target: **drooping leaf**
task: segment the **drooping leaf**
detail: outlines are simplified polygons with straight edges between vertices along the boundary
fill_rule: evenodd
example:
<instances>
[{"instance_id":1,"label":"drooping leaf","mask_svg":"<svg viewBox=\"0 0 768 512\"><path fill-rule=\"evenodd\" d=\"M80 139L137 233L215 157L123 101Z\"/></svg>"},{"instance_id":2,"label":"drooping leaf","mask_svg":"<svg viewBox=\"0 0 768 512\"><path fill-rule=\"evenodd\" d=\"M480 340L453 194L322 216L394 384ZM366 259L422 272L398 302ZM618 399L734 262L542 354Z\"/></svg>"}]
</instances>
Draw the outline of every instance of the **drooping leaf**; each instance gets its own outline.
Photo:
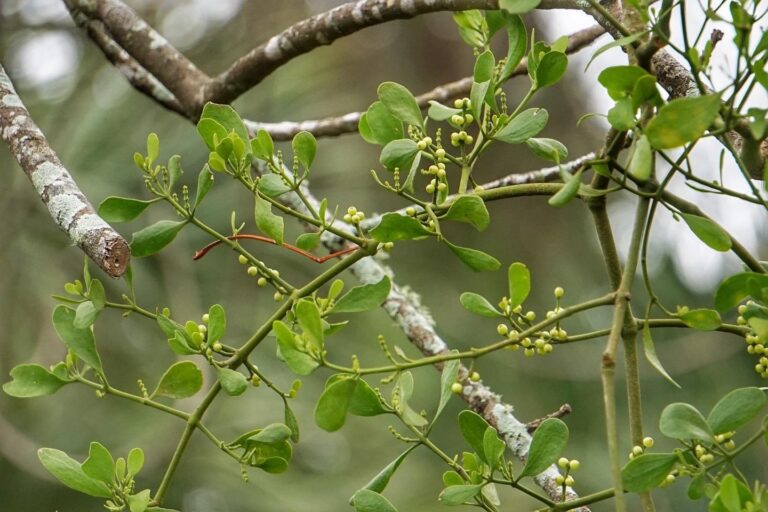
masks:
<instances>
[{"instance_id":1,"label":"drooping leaf","mask_svg":"<svg viewBox=\"0 0 768 512\"><path fill-rule=\"evenodd\" d=\"M70 382L61 378L40 365L32 364L23 364L15 367L10 371L11 381L6 383L2 387L4 392L11 396L19 398L26 398L50 395L56 393L60 388Z\"/></svg>"},{"instance_id":2,"label":"drooping leaf","mask_svg":"<svg viewBox=\"0 0 768 512\"><path fill-rule=\"evenodd\" d=\"M561 207L569 203L578 193L581 182L581 176L583 171L579 170L575 175L571 175L566 172L562 172L566 181L563 187L547 201L549 205L555 207Z\"/></svg>"},{"instance_id":3,"label":"drooping leaf","mask_svg":"<svg viewBox=\"0 0 768 512\"><path fill-rule=\"evenodd\" d=\"M531 289L531 281L530 272L526 265L520 262L516 262L511 264L508 270L508 287L510 308L514 308L522 304L527 298Z\"/></svg>"},{"instance_id":4,"label":"drooping leaf","mask_svg":"<svg viewBox=\"0 0 768 512\"><path fill-rule=\"evenodd\" d=\"M179 221L161 220L133 234L133 237L130 245L132 257L145 257L157 253L174 240L177 235L186 224L186 221Z\"/></svg>"},{"instance_id":5,"label":"drooping leaf","mask_svg":"<svg viewBox=\"0 0 768 512\"><path fill-rule=\"evenodd\" d=\"M333 313L350 313L366 311L380 306L387 298L391 289L391 283L388 277L384 276L378 283L358 286L353 288L337 300L331 311Z\"/></svg>"},{"instance_id":6,"label":"drooping leaf","mask_svg":"<svg viewBox=\"0 0 768 512\"><path fill-rule=\"evenodd\" d=\"M111 196L105 199L99 206L98 213L106 222L113 223L127 222L136 218L148 207L154 202L154 200L146 201L136 199Z\"/></svg>"},{"instance_id":7,"label":"drooping leaf","mask_svg":"<svg viewBox=\"0 0 768 512\"><path fill-rule=\"evenodd\" d=\"M528 454L528 458L520 476L534 476L544 471L556 461L561 454L567 443L569 436L569 432L565 423L556 418L549 418L542 422L534 432Z\"/></svg>"},{"instance_id":8,"label":"drooping leaf","mask_svg":"<svg viewBox=\"0 0 768 512\"><path fill-rule=\"evenodd\" d=\"M726 231L714 222L707 218L696 215L683 213L681 216L691 230L700 240L713 249L722 252L730 250L732 245L731 239Z\"/></svg>"},{"instance_id":9,"label":"drooping leaf","mask_svg":"<svg viewBox=\"0 0 768 512\"><path fill-rule=\"evenodd\" d=\"M420 109L415 98L409 90L402 85L392 82L384 82L378 87L377 92L380 100L394 116L406 123L416 126L421 127L423 120Z\"/></svg>"},{"instance_id":10,"label":"drooping leaf","mask_svg":"<svg viewBox=\"0 0 768 512\"><path fill-rule=\"evenodd\" d=\"M657 149L675 148L700 138L710 126L717 116L720 108L720 94L709 94L704 96L680 98L674 99L662 107L657 114L647 125L645 132L652 146Z\"/></svg>"},{"instance_id":11,"label":"drooping leaf","mask_svg":"<svg viewBox=\"0 0 768 512\"><path fill-rule=\"evenodd\" d=\"M363 487L365 489L379 493L383 492L394 474L405 459L418 445L414 444L410 446L394 460L383 469Z\"/></svg>"},{"instance_id":12,"label":"drooping leaf","mask_svg":"<svg viewBox=\"0 0 768 512\"><path fill-rule=\"evenodd\" d=\"M106 498L112 498L112 493L104 483L90 477L84 473L80 463L68 456L65 452L50 448L42 448L38 450L38 457L45 468L49 472L64 485L79 492L95 497Z\"/></svg>"},{"instance_id":13,"label":"drooping leaf","mask_svg":"<svg viewBox=\"0 0 768 512\"><path fill-rule=\"evenodd\" d=\"M473 313L487 317L495 317L504 316L486 299L481 295L471 292L465 292L460 295L460 301L464 308Z\"/></svg>"},{"instance_id":14,"label":"drooping leaf","mask_svg":"<svg viewBox=\"0 0 768 512\"><path fill-rule=\"evenodd\" d=\"M734 390L718 401L708 416L707 421L714 435L735 431L756 417L764 407L768 400L763 390L755 387L748 387Z\"/></svg>"},{"instance_id":15,"label":"drooping leaf","mask_svg":"<svg viewBox=\"0 0 768 512\"><path fill-rule=\"evenodd\" d=\"M626 464L622 470L622 479L624 490L628 492L640 493L649 491L661 484L672 470L678 461L677 455L669 453L646 453L635 457Z\"/></svg>"},{"instance_id":16,"label":"drooping leaf","mask_svg":"<svg viewBox=\"0 0 768 512\"><path fill-rule=\"evenodd\" d=\"M521 17L515 14L507 16L508 23L507 27L508 37L508 50L505 63L500 74L499 82L502 83L510 77L521 61L525 54L527 45L527 34L525 26Z\"/></svg>"},{"instance_id":17,"label":"drooping leaf","mask_svg":"<svg viewBox=\"0 0 768 512\"><path fill-rule=\"evenodd\" d=\"M163 396L176 399L189 397L194 395L201 389L203 382L202 371L191 361L180 361L175 363L165 371L151 397Z\"/></svg>"},{"instance_id":18,"label":"drooping leaf","mask_svg":"<svg viewBox=\"0 0 768 512\"><path fill-rule=\"evenodd\" d=\"M489 214L484 202L481 198L475 195L464 195L455 200L450 206L443 219L454 220L469 223L480 231L485 230L490 222Z\"/></svg>"},{"instance_id":19,"label":"drooping leaf","mask_svg":"<svg viewBox=\"0 0 768 512\"><path fill-rule=\"evenodd\" d=\"M687 440L688 439L710 441L712 440L712 433L711 429L699 411L689 404L685 403L674 403L668 405L662 412L660 419L659 426L660 431L666 436L675 439Z\"/></svg>"},{"instance_id":20,"label":"drooping leaf","mask_svg":"<svg viewBox=\"0 0 768 512\"><path fill-rule=\"evenodd\" d=\"M682 388L668 373L663 366L657 355L649 326L647 323L643 327L642 336L644 352L646 358L653 367L660 374L669 382L678 388Z\"/></svg>"},{"instance_id":21,"label":"drooping leaf","mask_svg":"<svg viewBox=\"0 0 768 512\"><path fill-rule=\"evenodd\" d=\"M461 247L444 240L444 243L449 247L452 252L458 256L461 261L471 269L477 272L484 271L495 271L500 267L501 263L497 259L490 255L479 250L465 247Z\"/></svg>"},{"instance_id":22,"label":"drooping leaf","mask_svg":"<svg viewBox=\"0 0 768 512\"><path fill-rule=\"evenodd\" d=\"M103 373L101 361L96 349L95 340L92 332L90 328L80 329L74 326L75 311L63 305L59 305L54 309L53 316L54 327L59 337L69 349L79 358L99 373Z\"/></svg>"}]
</instances>

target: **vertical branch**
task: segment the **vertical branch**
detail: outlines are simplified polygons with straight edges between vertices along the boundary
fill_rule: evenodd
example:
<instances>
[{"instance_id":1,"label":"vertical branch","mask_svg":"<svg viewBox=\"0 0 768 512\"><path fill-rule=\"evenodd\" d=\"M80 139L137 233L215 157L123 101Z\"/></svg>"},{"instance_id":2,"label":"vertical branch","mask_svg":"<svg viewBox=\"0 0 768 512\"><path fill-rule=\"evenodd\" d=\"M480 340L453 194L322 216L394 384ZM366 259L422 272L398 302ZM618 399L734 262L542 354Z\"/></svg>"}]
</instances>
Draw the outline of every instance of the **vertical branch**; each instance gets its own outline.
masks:
<instances>
[{"instance_id":1,"label":"vertical branch","mask_svg":"<svg viewBox=\"0 0 768 512\"><path fill-rule=\"evenodd\" d=\"M4 69L0 64L0 134L16 159L33 184L38 194L47 207L52 218L74 243L79 247L101 268L112 277L119 277L126 271L130 257L130 249L123 237L99 217L57 156L21 101Z\"/></svg>"}]
</instances>

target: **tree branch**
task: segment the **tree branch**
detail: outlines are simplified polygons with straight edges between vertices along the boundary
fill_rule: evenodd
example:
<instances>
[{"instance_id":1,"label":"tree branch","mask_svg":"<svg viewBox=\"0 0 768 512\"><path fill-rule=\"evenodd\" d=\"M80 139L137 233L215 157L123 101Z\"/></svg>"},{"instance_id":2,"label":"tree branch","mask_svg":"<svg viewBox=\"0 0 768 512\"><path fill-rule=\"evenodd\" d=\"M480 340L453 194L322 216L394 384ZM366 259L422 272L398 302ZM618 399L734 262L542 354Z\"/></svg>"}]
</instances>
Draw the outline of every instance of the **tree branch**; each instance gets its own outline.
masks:
<instances>
[{"instance_id":1,"label":"tree branch","mask_svg":"<svg viewBox=\"0 0 768 512\"><path fill-rule=\"evenodd\" d=\"M16 159L31 181L55 222L68 236L81 249L101 268L112 277L118 277L124 273L130 260L130 249L123 237L97 215L95 211L59 159L21 101L4 69L0 64L0 133Z\"/></svg>"},{"instance_id":2,"label":"tree branch","mask_svg":"<svg viewBox=\"0 0 768 512\"><path fill-rule=\"evenodd\" d=\"M421 14L442 11L459 11L473 9L498 9L498 0L405 0L401 1L383 0L360 0L345 4L297 23L271 38L239 59L228 69L216 77L208 86L205 96L212 101L229 103L270 75L275 70L294 58L307 53L321 46L328 45L338 39L368 27L395 20L412 18ZM578 9L576 0L543 0L538 9Z\"/></svg>"},{"instance_id":3,"label":"tree branch","mask_svg":"<svg viewBox=\"0 0 768 512\"><path fill-rule=\"evenodd\" d=\"M357 131L359 119L364 112L351 112L341 116L295 122L266 123L251 121L245 121L248 128L254 132L263 129L269 132L274 140L290 140L293 136L302 131L312 132L316 137L331 136L336 136ZM430 101L444 102L460 96L469 94L473 81L472 77L467 77L441 85L416 97L418 105L423 109L428 107ZM570 54L575 53L592 43L596 39L606 32L600 25L596 25L573 33L568 36L569 41L565 53ZM528 74L527 58L524 58L508 78Z\"/></svg>"}]
</instances>

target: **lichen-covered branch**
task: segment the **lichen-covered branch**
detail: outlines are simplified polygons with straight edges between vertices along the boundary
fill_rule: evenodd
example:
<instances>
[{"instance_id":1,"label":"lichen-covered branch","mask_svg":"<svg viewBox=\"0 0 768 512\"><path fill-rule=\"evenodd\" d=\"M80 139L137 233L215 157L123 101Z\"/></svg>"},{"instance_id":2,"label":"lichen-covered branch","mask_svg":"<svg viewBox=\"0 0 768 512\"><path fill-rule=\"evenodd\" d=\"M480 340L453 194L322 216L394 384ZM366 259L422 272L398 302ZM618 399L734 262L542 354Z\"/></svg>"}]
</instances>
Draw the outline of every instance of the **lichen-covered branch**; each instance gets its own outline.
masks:
<instances>
[{"instance_id":1,"label":"lichen-covered branch","mask_svg":"<svg viewBox=\"0 0 768 512\"><path fill-rule=\"evenodd\" d=\"M257 132L260 128L268 131L274 140L290 140L293 136L302 131L312 132L316 137L336 136L357 131L359 119L364 112L351 112L345 115L316 120L310 120L295 122L266 123L250 121L245 121L250 131ZM467 77L441 85L416 97L418 105L422 108L427 108L430 101L444 102L457 97L469 94L473 82L472 77ZM590 44L596 39L605 33L605 29L597 25L569 34L566 53L571 54L577 52ZM528 74L527 58L523 58L521 62L508 78Z\"/></svg>"},{"instance_id":2,"label":"lichen-covered branch","mask_svg":"<svg viewBox=\"0 0 768 512\"><path fill-rule=\"evenodd\" d=\"M21 101L3 67L0 64L0 135L9 147L11 152L31 181L55 222L68 236L81 249L110 276L119 277L126 270L130 257L129 246L122 236L100 218L65 168Z\"/></svg>"},{"instance_id":3,"label":"lichen-covered branch","mask_svg":"<svg viewBox=\"0 0 768 512\"><path fill-rule=\"evenodd\" d=\"M219 75L210 83L205 95L210 100L223 103L229 103L259 83L277 69L294 58L368 27L395 20L412 18L421 14L442 11L459 11L473 9L498 9L498 0L360 0L345 4L297 23L255 48L239 59L228 69ZM574 0L543 0L538 9L573 9L578 8Z\"/></svg>"}]
</instances>

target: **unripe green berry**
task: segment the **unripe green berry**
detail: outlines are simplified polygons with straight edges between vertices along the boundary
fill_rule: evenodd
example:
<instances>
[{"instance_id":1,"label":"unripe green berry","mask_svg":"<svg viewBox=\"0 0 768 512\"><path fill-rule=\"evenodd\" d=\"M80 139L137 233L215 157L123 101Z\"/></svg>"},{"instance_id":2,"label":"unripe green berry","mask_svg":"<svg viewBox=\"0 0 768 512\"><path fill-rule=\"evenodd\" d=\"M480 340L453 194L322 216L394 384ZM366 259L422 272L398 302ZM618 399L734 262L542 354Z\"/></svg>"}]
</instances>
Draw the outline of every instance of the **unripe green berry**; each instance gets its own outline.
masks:
<instances>
[{"instance_id":1,"label":"unripe green berry","mask_svg":"<svg viewBox=\"0 0 768 512\"><path fill-rule=\"evenodd\" d=\"M734 441L732 440L730 440L725 443L724 442L724 447L728 450L733 450L735 447L736 446Z\"/></svg>"},{"instance_id":2,"label":"unripe green berry","mask_svg":"<svg viewBox=\"0 0 768 512\"><path fill-rule=\"evenodd\" d=\"M473 108L472 107L472 103L470 99L468 98L464 98L463 100L463 104L464 108L469 109Z\"/></svg>"},{"instance_id":3,"label":"unripe green berry","mask_svg":"<svg viewBox=\"0 0 768 512\"><path fill-rule=\"evenodd\" d=\"M666 476L665 481L666 484L670 484L674 482L676 479L676 477L672 474L671 473Z\"/></svg>"},{"instance_id":4,"label":"unripe green berry","mask_svg":"<svg viewBox=\"0 0 768 512\"><path fill-rule=\"evenodd\" d=\"M654 439L651 437L644 437L642 441L643 446L646 448L652 448L654 445Z\"/></svg>"},{"instance_id":5,"label":"unripe green berry","mask_svg":"<svg viewBox=\"0 0 768 512\"><path fill-rule=\"evenodd\" d=\"M469 378L472 382L476 382L480 381L481 378L479 373L477 372L472 372Z\"/></svg>"},{"instance_id":6,"label":"unripe green berry","mask_svg":"<svg viewBox=\"0 0 768 512\"><path fill-rule=\"evenodd\" d=\"M422 139L427 145L431 145L433 141L431 137L428 136L423 139Z\"/></svg>"},{"instance_id":7,"label":"unripe green berry","mask_svg":"<svg viewBox=\"0 0 768 512\"><path fill-rule=\"evenodd\" d=\"M390 241L383 244L383 249L387 252L391 252L394 247L394 243Z\"/></svg>"},{"instance_id":8,"label":"unripe green berry","mask_svg":"<svg viewBox=\"0 0 768 512\"><path fill-rule=\"evenodd\" d=\"M504 336L508 334L509 333L509 329L507 325L505 324L499 324L497 327L497 332L500 336Z\"/></svg>"},{"instance_id":9,"label":"unripe green berry","mask_svg":"<svg viewBox=\"0 0 768 512\"><path fill-rule=\"evenodd\" d=\"M410 217L411 217L415 216L416 212L415 208L413 207L407 207L405 211L406 215Z\"/></svg>"},{"instance_id":10,"label":"unripe green berry","mask_svg":"<svg viewBox=\"0 0 768 512\"><path fill-rule=\"evenodd\" d=\"M557 485L563 485L564 482L566 478L561 475L557 475L555 480Z\"/></svg>"},{"instance_id":11,"label":"unripe green berry","mask_svg":"<svg viewBox=\"0 0 768 512\"><path fill-rule=\"evenodd\" d=\"M464 104L464 100L462 99L456 99L454 102L454 108L459 109L463 108Z\"/></svg>"},{"instance_id":12,"label":"unripe green berry","mask_svg":"<svg viewBox=\"0 0 768 512\"><path fill-rule=\"evenodd\" d=\"M352 206L350 206L349 208L348 206L347 213L350 215L354 215L358 212L357 211L356 207Z\"/></svg>"},{"instance_id":13,"label":"unripe green berry","mask_svg":"<svg viewBox=\"0 0 768 512\"><path fill-rule=\"evenodd\" d=\"M565 485L571 487L569 486L573 486L575 482L573 477L569 475L565 479Z\"/></svg>"},{"instance_id":14,"label":"unripe green berry","mask_svg":"<svg viewBox=\"0 0 768 512\"><path fill-rule=\"evenodd\" d=\"M425 189L427 193L431 194L434 193L435 189L436 188L434 183L429 183L426 187Z\"/></svg>"},{"instance_id":15,"label":"unripe green berry","mask_svg":"<svg viewBox=\"0 0 768 512\"><path fill-rule=\"evenodd\" d=\"M438 178L445 178L446 174L446 170L444 169L438 169L437 174Z\"/></svg>"},{"instance_id":16,"label":"unripe green berry","mask_svg":"<svg viewBox=\"0 0 768 512\"><path fill-rule=\"evenodd\" d=\"M634 454L636 455L640 455L644 452L643 447L637 445L632 448L633 455Z\"/></svg>"},{"instance_id":17,"label":"unripe green berry","mask_svg":"<svg viewBox=\"0 0 768 512\"><path fill-rule=\"evenodd\" d=\"M532 342L530 338L527 337L522 340L521 344L524 348L528 348L532 346Z\"/></svg>"},{"instance_id":18,"label":"unripe green berry","mask_svg":"<svg viewBox=\"0 0 768 512\"><path fill-rule=\"evenodd\" d=\"M250 383L255 387L259 387L261 383L261 379L256 375L253 375L250 380Z\"/></svg>"},{"instance_id":19,"label":"unripe green berry","mask_svg":"<svg viewBox=\"0 0 768 512\"><path fill-rule=\"evenodd\" d=\"M559 458L557 463L560 468L563 469L567 468L569 463L569 461L567 458L563 457Z\"/></svg>"},{"instance_id":20,"label":"unripe green berry","mask_svg":"<svg viewBox=\"0 0 768 512\"><path fill-rule=\"evenodd\" d=\"M205 314L203 314L201 318L203 322L207 324L209 321L209 314L207 313Z\"/></svg>"},{"instance_id":21,"label":"unripe green berry","mask_svg":"<svg viewBox=\"0 0 768 512\"><path fill-rule=\"evenodd\" d=\"M445 157L446 153L444 149L442 148L440 148L435 151L436 158L441 159Z\"/></svg>"},{"instance_id":22,"label":"unripe green berry","mask_svg":"<svg viewBox=\"0 0 768 512\"><path fill-rule=\"evenodd\" d=\"M447 187L447 185L446 184L441 182L437 186L437 190L441 192L445 191Z\"/></svg>"},{"instance_id":23,"label":"unripe green berry","mask_svg":"<svg viewBox=\"0 0 768 512\"><path fill-rule=\"evenodd\" d=\"M545 354L548 354L552 352L554 347L553 346L551 343L546 343L543 347L542 349Z\"/></svg>"},{"instance_id":24,"label":"unripe green berry","mask_svg":"<svg viewBox=\"0 0 768 512\"><path fill-rule=\"evenodd\" d=\"M346 214L343 217L344 222L348 223L348 224L352 223L353 219L352 215Z\"/></svg>"},{"instance_id":25,"label":"unripe green berry","mask_svg":"<svg viewBox=\"0 0 768 512\"><path fill-rule=\"evenodd\" d=\"M422 140L417 143L417 147L418 149L423 151L424 150L427 148L427 143L423 140Z\"/></svg>"},{"instance_id":26,"label":"unripe green berry","mask_svg":"<svg viewBox=\"0 0 768 512\"><path fill-rule=\"evenodd\" d=\"M455 394L460 394L463 392L463 388L462 384L458 382L454 382L451 387L451 391Z\"/></svg>"},{"instance_id":27,"label":"unripe green berry","mask_svg":"<svg viewBox=\"0 0 768 512\"><path fill-rule=\"evenodd\" d=\"M460 126L464 124L464 117L463 117L459 115L453 115L451 118L451 122L452 124Z\"/></svg>"},{"instance_id":28,"label":"unripe green berry","mask_svg":"<svg viewBox=\"0 0 768 512\"><path fill-rule=\"evenodd\" d=\"M536 313L533 311L528 311L527 313L526 311L525 317L529 322L533 322L536 318Z\"/></svg>"},{"instance_id":29,"label":"unripe green berry","mask_svg":"<svg viewBox=\"0 0 768 512\"><path fill-rule=\"evenodd\" d=\"M558 299L562 298L564 295L564 289L561 287L559 286L555 288L554 293L555 297Z\"/></svg>"},{"instance_id":30,"label":"unripe green berry","mask_svg":"<svg viewBox=\"0 0 768 512\"><path fill-rule=\"evenodd\" d=\"M219 342L215 342L212 346L212 350L215 352L219 352L221 351L223 347L221 343Z\"/></svg>"},{"instance_id":31,"label":"unripe green berry","mask_svg":"<svg viewBox=\"0 0 768 512\"><path fill-rule=\"evenodd\" d=\"M742 305L739 306L737 310L739 315L743 315L747 310L747 306L742 304Z\"/></svg>"},{"instance_id":32,"label":"unripe green berry","mask_svg":"<svg viewBox=\"0 0 768 512\"><path fill-rule=\"evenodd\" d=\"M257 276L259 272L257 267L253 266L249 266L251 267L248 267L247 272L249 276L253 277Z\"/></svg>"},{"instance_id":33,"label":"unripe green berry","mask_svg":"<svg viewBox=\"0 0 768 512\"><path fill-rule=\"evenodd\" d=\"M242 254L238 256L238 262L243 265L248 263L248 259L243 255Z\"/></svg>"},{"instance_id":34,"label":"unripe green berry","mask_svg":"<svg viewBox=\"0 0 768 512\"><path fill-rule=\"evenodd\" d=\"M257 281L257 285L260 287L262 287L266 286L267 282L267 279L264 277L260 277Z\"/></svg>"},{"instance_id":35,"label":"unripe green berry","mask_svg":"<svg viewBox=\"0 0 768 512\"><path fill-rule=\"evenodd\" d=\"M467 124L471 124L474 120L474 118L472 114L468 113L464 116L465 123Z\"/></svg>"},{"instance_id":36,"label":"unripe green berry","mask_svg":"<svg viewBox=\"0 0 768 512\"><path fill-rule=\"evenodd\" d=\"M569 468L574 471L578 470L580 467L580 461L576 459L574 459L569 462Z\"/></svg>"},{"instance_id":37,"label":"unripe green berry","mask_svg":"<svg viewBox=\"0 0 768 512\"><path fill-rule=\"evenodd\" d=\"M474 140L473 136L469 135L466 135L464 138L465 143L467 144L471 144L475 141Z\"/></svg>"},{"instance_id":38,"label":"unripe green berry","mask_svg":"<svg viewBox=\"0 0 768 512\"><path fill-rule=\"evenodd\" d=\"M278 302L282 301L284 297L283 297L282 293L278 292L274 292L276 293L273 295L274 300L277 302Z\"/></svg>"},{"instance_id":39,"label":"unripe green berry","mask_svg":"<svg viewBox=\"0 0 768 512\"><path fill-rule=\"evenodd\" d=\"M207 331L207 326L203 324L199 324L198 327L198 331L201 333L205 334Z\"/></svg>"},{"instance_id":40,"label":"unripe green berry","mask_svg":"<svg viewBox=\"0 0 768 512\"><path fill-rule=\"evenodd\" d=\"M525 358L526 357L533 357L535 354L535 350L532 348L526 348L524 351Z\"/></svg>"}]
</instances>

